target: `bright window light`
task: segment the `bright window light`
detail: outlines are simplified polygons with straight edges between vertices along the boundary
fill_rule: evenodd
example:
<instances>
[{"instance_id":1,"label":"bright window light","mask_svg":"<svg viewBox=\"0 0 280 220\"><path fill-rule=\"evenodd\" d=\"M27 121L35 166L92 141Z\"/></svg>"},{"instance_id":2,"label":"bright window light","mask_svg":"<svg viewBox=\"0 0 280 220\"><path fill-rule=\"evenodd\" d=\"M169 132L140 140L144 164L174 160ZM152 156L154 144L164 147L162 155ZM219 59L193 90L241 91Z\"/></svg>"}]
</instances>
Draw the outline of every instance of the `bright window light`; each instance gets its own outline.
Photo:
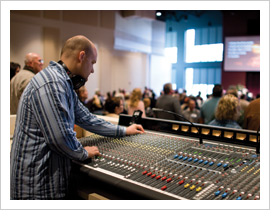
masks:
<instances>
[{"instance_id":1,"label":"bright window light","mask_svg":"<svg viewBox=\"0 0 280 220\"><path fill-rule=\"evenodd\" d=\"M186 36L185 34L186 40L186 61L187 63L200 62L213 62L222 61L223 59L223 44L221 43L215 44L195 45L195 31L194 29L190 29L186 31Z\"/></svg>"},{"instance_id":2,"label":"bright window light","mask_svg":"<svg viewBox=\"0 0 280 220\"><path fill-rule=\"evenodd\" d=\"M170 48L165 48L165 56L170 63L177 63L177 47L168 47Z\"/></svg>"},{"instance_id":3,"label":"bright window light","mask_svg":"<svg viewBox=\"0 0 280 220\"><path fill-rule=\"evenodd\" d=\"M187 92L187 96L197 96L199 92L201 92L201 96L205 101L207 98L207 94L212 94L212 92L214 85L212 84L193 84L193 77L194 69L192 68L187 68L185 72L186 76L185 78L186 80L185 84L185 88Z\"/></svg>"}]
</instances>

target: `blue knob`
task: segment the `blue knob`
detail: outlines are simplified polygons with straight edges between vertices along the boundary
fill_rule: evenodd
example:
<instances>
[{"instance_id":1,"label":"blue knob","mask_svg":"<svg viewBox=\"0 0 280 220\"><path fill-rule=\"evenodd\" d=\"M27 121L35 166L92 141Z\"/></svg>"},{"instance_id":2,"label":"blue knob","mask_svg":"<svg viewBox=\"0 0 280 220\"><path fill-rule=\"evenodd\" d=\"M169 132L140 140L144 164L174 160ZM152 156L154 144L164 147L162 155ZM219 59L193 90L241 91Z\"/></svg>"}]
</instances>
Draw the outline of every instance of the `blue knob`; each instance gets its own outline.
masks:
<instances>
[{"instance_id":1,"label":"blue knob","mask_svg":"<svg viewBox=\"0 0 280 220\"><path fill-rule=\"evenodd\" d=\"M200 161L199 159L199 163L202 163L203 162L202 158Z\"/></svg>"},{"instance_id":2,"label":"blue knob","mask_svg":"<svg viewBox=\"0 0 280 220\"><path fill-rule=\"evenodd\" d=\"M174 157L175 160L178 156L177 153Z\"/></svg>"},{"instance_id":3,"label":"blue knob","mask_svg":"<svg viewBox=\"0 0 280 220\"><path fill-rule=\"evenodd\" d=\"M189 158L188 160L189 162L192 161L193 158Z\"/></svg>"},{"instance_id":4,"label":"blue knob","mask_svg":"<svg viewBox=\"0 0 280 220\"><path fill-rule=\"evenodd\" d=\"M239 196L236 200L242 200L242 197Z\"/></svg>"},{"instance_id":5,"label":"blue knob","mask_svg":"<svg viewBox=\"0 0 280 220\"><path fill-rule=\"evenodd\" d=\"M204 163L205 165L208 164L208 163L207 159ZM209 165L210 165L210 164L209 163Z\"/></svg>"},{"instance_id":6,"label":"blue knob","mask_svg":"<svg viewBox=\"0 0 280 220\"><path fill-rule=\"evenodd\" d=\"M183 158L183 162L184 161L189 158L187 156Z\"/></svg>"},{"instance_id":7,"label":"blue knob","mask_svg":"<svg viewBox=\"0 0 280 220\"><path fill-rule=\"evenodd\" d=\"M193 162L194 162L194 163L198 161L198 159L196 157Z\"/></svg>"},{"instance_id":8,"label":"blue knob","mask_svg":"<svg viewBox=\"0 0 280 220\"><path fill-rule=\"evenodd\" d=\"M224 164L223 166L224 168L228 166L228 164Z\"/></svg>"},{"instance_id":9,"label":"blue knob","mask_svg":"<svg viewBox=\"0 0 280 220\"><path fill-rule=\"evenodd\" d=\"M222 165L222 163L218 163L217 165L218 167Z\"/></svg>"},{"instance_id":10,"label":"blue knob","mask_svg":"<svg viewBox=\"0 0 280 220\"><path fill-rule=\"evenodd\" d=\"M222 196L222 198L224 198L229 194L227 193L223 193Z\"/></svg>"},{"instance_id":11,"label":"blue knob","mask_svg":"<svg viewBox=\"0 0 280 220\"><path fill-rule=\"evenodd\" d=\"M212 160L209 164L209 166L212 166L214 163Z\"/></svg>"},{"instance_id":12,"label":"blue knob","mask_svg":"<svg viewBox=\"0 0 280 220\"><path fill-rule=\"evenodd\" d=\"M182 154L181 156L178 157L179 160L183 158Z\"/></svg>"},{"instance_id":13,"label":"blue knob","mask_svg":"<svg viewBox=\"0 0 280 220\"><path fill-rule=\"evenodd\" d=\"M216 191L215 194L215 196L218 196L221 192L220 191Z\"/></svg>"}]
</instances>

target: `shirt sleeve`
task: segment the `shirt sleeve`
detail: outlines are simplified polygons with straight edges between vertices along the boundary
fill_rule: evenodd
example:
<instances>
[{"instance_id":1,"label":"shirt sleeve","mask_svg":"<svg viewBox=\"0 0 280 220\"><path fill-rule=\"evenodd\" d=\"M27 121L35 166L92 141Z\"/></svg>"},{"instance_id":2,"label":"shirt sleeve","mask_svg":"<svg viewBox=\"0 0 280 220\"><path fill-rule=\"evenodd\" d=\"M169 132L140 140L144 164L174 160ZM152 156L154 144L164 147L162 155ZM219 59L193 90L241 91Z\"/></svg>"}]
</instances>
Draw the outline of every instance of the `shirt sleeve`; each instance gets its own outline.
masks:
<instances>
[{"instance_id":1,"label":"shirt sleeve","mask_svg":"<svg viewBox=\"0 0 280 220\"><path fill-rule=\"evenodd\" d=\"M33 95L31 100L36 119L38 123L47 145L49 146L51 150L63 156L76 160L85 160L88 156L88 154L76 137L76 134L73 129L73 121L70 109L69 100L67 100L67 93L65 85L58 83L48 83L36 90Z\"/></svg>"},{"instance_id":2,"label":"shirt sleeve","mask_svg":"<svg viewBox=\"0 0 280 220\"><path fill-rule=\"evenodd\" d=\"M81 103L77 97L76 93L74 94L75 104L75 123L81 127L89 131L103 136L114 137L118 137L125 136L126 132L126 128L122 126L116 125L113 124L103 119L97 118L95 114L90 113L88 109Z\"/></svg>"}]
</instances>

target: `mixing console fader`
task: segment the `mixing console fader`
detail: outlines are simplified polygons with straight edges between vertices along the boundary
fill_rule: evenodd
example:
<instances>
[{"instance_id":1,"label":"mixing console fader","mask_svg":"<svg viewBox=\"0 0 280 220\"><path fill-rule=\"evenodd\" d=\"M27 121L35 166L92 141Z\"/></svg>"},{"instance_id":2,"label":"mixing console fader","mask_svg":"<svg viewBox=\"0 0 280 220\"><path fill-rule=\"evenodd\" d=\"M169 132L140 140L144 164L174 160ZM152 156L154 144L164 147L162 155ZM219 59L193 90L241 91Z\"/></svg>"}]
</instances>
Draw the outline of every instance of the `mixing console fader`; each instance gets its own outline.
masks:
<instances>
[{"instance_id":1,"label":"mixing console fader","mask_svg":"<svg viewBox=\"0 0 280 220\"><path fill-rule=\"evenodd\" d=\"M83 146L98 146L101 156L90 161L86 166L95 169L103 170L107 173L116 174L124 180L133 184L168 195L172 198L177 199L202 200L260 200L260 156L256 154L254 149L244 147L221 144L210 143L200 144L197 141L182 137L172 136L149 132L144 133L146 134L128 136L121 138L111 138L94 135L79 139Z\"/></svg>"}]
</instances>

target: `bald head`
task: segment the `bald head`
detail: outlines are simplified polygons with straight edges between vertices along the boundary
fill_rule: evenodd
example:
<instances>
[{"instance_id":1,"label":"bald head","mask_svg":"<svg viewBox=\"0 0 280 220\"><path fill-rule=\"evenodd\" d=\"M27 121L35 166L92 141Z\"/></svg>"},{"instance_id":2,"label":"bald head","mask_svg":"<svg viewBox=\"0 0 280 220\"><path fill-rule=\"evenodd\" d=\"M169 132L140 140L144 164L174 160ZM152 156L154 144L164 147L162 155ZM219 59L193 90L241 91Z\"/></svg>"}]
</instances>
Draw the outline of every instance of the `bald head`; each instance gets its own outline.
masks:
<instances>
[{"instance_id":1,"label":"bald head","mask_svg":"<svg viewBox=\"0 0 280 220\"><path fill-rule=\"evenodd\" d=\"M89 74L94 72L93 66L96 62L97 58L97 51L95 46L89 39L84 36L80 35L79 35L72 37L67 40L64 45L61 52L61 59L65 64L70 71L76 75L79 75L86 79L88 78Z\"/></svg>"},{"instance_id":2,"label":"bald head","mask_svg":"<svg viewBox=\"0 0 280 220\"><path fill-rule=\"evenodd\" d=\"M85 51L86 55L87 55L91 52L93 48L95 48L94 44L87 38L86 37L81 35L77 35L67 40L64 45L61 52L61 57L66 58L70 58L68 57L75 56L78 52L82 51Z\"/></svg>"},{"instance_id":3,"label":"bald head","mask_svg":"<svg viewBox=\"0 0 280 220\"><path fill-rule=\"evenodd\" d=\"M43 61L40 56L40 55L36 54L38 53L31 53L33 52L26 54L25 59L25 65L32 69L35 72L33 73L37 73L42 70L43 66Z\"/></svg>"}]
</instances>

